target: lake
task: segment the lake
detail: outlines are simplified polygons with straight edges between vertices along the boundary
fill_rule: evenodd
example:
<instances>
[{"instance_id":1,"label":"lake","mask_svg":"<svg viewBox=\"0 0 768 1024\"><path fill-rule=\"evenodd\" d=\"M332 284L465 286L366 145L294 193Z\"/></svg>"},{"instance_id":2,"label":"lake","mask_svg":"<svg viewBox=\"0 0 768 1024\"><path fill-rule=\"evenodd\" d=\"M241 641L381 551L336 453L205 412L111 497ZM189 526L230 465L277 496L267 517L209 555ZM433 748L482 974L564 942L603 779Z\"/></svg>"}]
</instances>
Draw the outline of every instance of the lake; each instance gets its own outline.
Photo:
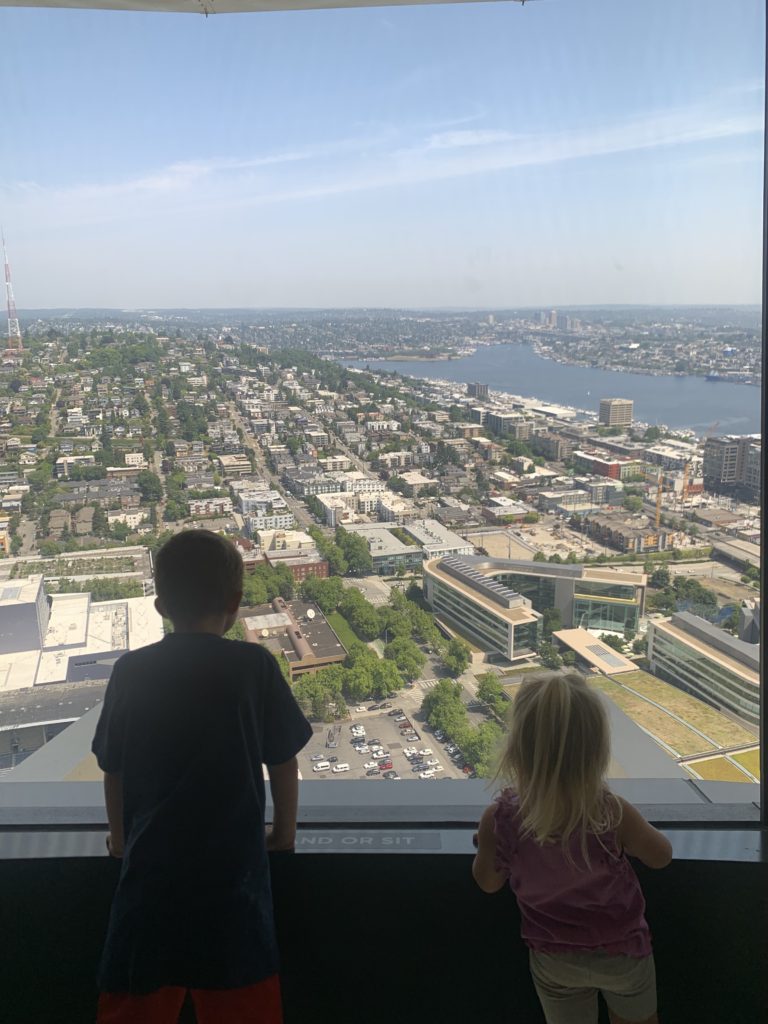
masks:
<instances>
[{"instance_id":1,"label":"lake","mask_svg":"<svg viewBox=\"0 0 768 1024\"><path fill-rule=\"evenodd\" d=\"M688 428L701 435L708 431L724 434L748 434L760 432L761 389L756 386L706 381L703 377L651 376L563 364L541 357L528 345L510 344L479 348L474 355L452 360L343 360L345 365L394 372L426 379L440 379L464 383L475 381L488 384L491 389L597 412L601 398L620 397L634 400L634 419L644 423L679 429Z\"/></svg>"}]
</instances>

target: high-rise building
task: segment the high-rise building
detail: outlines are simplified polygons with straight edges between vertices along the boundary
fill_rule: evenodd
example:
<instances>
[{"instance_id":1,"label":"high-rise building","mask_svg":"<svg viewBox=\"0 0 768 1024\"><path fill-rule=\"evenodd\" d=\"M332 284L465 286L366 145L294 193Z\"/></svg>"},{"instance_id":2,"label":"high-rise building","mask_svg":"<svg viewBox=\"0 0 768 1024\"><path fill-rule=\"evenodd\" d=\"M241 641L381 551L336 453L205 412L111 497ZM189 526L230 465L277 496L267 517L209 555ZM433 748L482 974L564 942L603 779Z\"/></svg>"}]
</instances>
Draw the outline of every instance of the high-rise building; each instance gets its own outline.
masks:
<instances>
[{"instance_id":1,"label":"high-rise building","mask_svg":"<svg viewBox=\"0 0 768 1024\"><path fill-rule=\"evenodd\" d=\"M618 398L600 399L599 420L601 425L612 427L626 427L631 426L633 418L633 400Z\"/></svg>"},{"instance_id":2,"label":"high-rise building","mask_svg":"<svg viewBox=\"0 0 768 1024\"><path fill-rule=\"evenodd\" d=\"M487 400L489 396L489 385L477 382L467 383L467 396L483 400Z\"/></svg>"},{"instance_id":3,"label":"high-rise building","mask_svg":"<svg viewBox=\"0 0 768 1024\"><path fill-rule=\"evenodd\" d=\"M753 436L725 436L706 438L703 457L704 488L710 492L742 494L752 498L759 498L761 482L761 440Z\"/></svg>"}]
</instances>

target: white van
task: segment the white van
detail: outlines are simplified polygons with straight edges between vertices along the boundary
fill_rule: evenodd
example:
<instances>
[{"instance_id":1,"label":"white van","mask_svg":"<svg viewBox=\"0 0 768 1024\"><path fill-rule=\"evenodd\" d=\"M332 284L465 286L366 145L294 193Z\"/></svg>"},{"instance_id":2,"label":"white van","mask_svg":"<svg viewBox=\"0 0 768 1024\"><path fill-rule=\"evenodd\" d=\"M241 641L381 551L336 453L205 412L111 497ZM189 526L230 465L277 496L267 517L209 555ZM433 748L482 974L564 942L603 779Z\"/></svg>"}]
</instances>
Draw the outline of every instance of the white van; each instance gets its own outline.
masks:
<instances>
[{"instance_id":1,"label":"white van","mask_svg":"<svg viewBox=\"0 0 768 1024\"><path fill-rule=\"evenodd\" d=\"M350 765L347 763L338 763L332 766L332 773L341 773L350 771Z\"/></svg>"},{"instance_id":2,"label":"white van","mask_svg":"<svg viewBox=\"0 0 768 1024\"><path fill-rule=\"evenodd\" d=\"M317 773L327 771L331 769L331 765L329 761L321 761L313 766L313 772Z\"/></svg>"}]
</instances>

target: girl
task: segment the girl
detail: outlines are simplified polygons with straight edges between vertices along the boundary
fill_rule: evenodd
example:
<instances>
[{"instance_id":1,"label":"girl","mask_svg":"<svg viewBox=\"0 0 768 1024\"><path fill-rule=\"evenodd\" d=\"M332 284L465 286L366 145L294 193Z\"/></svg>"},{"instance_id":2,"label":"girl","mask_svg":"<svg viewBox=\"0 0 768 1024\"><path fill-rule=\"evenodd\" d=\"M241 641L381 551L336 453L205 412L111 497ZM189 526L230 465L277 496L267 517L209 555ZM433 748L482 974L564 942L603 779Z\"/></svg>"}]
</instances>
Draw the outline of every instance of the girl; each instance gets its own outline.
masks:
<instances>
[{"instance_id":1,"label":"girl","mask_svg":"<svg viewBox=\"0 0 768 1024\"><path fill-rule=\"evenodd\" d=\"M482 816L476 841L478 849L472 873L482 891L497 892L508 881L516 896L522 917L522 937L530 948L531 973L548 1024L596 1024L598 1017L597 991L603 992L613 1024L657 1024L655 970L641 887L626 854L637 857L651 868L662 868L670 862L673 850L667 838L649 824L633 806L610 792L604 780L610 753L608 720L601 698L576 671L536 675L521 684L512 713L508 742L496 777L509 784Z\"/></svg>"}]
</instances>

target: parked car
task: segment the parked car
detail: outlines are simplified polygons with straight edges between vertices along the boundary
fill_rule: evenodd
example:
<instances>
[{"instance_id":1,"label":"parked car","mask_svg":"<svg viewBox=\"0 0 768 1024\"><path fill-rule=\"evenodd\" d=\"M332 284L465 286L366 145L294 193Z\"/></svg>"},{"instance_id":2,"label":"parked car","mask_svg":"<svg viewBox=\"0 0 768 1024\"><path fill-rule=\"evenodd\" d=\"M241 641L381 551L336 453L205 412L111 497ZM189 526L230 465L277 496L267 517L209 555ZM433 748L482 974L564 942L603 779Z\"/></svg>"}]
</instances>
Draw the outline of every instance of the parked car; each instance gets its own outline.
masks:
<instances>
[{"instance_id":1,"label":"parked car","mask_svg":"<svg viewBox=\"0 0 768 1024\"><path fill-rule=\"evenodd\" d=\"M389 770L393 768L393 762L389 759L383 759L378 763L378 767L383 770Z\"/></svg>"},{"instance_id":2,"label":"parked car","mask_svg":"<svg viewBox=\"0 0 768 1024\"><path fill-rule=\"evenodd\" d=\"M422 779L430 779L434 778L435 774L434 770L428 768L428 770L421 772L419 776Z\"/></svg>"},{"instance_id":3,"label":"parked car","mask_svg":"<svg viewBox=\"0 0 768 1024\"><path fill-rule=\"evenodd\" d=\"M381 709L379 704L373 704L369 706L368 706L367 710L369 711L373 711Z\"/></svg>"},{"instance_id":4,"label":"parked car","mask_svg":"<svg viewBox=\"0 0 768 1024\"><path fill-rule=\"evenodd\" d=\"M319 753L311 756L310 760L313 762L325 760L326 759L324 754Z\"/></svg>"},{"instance_id":5,"label":"parked car","mask_svg":"<svg viewBox=\"0 0 768 1024\"><path fill-rule=\"evenodd\" d=\"M417 753L416 748L412 747L404 747L403 752L406 757L412 754L413 754Z\"/></svg>"},{"instance_id":6,"label":"parked car","mask_svg":"<svg viewBox=\"0 0 768 1024\"><path fill-rule=\"evenodd\" d=\"M377 776L381 774L381 771L377 768L373 769L370 769L366 771L366 776L370 777L373 776Z\"/></svg>"},{"instance_id":7,"label":"parked car","mask_svg":"<svg viewBox=\"0 0 768 1024\"><path fill-rule=\"evenodd\" d=\"M419 753L426 757L432 755L433 753L432 749L428 747L426 747L420 750L419 749Z\"/></svg>"},{"instance_id":8,"label":"parked car","mask_svg":"<svg viewBox=\"0 0 768 1024\"><path fill-rule=\"evenodd\" d=\"M402 709L396 708L391 711L388 714L389 717L395 717L403 714Z\"/></svg>"},{"instance_id":9,"label":"parked car","mask_svg":"<svg viewBox=\"0 0 768 1024\"><path fill-rule=\"evenodd\" d=\"M332 768L328 761L321 761L313 766L313 772L316 773L328 771Z\"/></svg>"},{"instance_id":10,"label":"parked car","mask_svg":"<svg viewBox=\"0 0 768 1024\"><path fill-rule=\"evenodd\" d=\"M358 713L364 712L367 708L363 705L357 705L353 710Z\"/></svg>"},{"instance_id":11,"label":"parked car","mask_svg":"<svg viewBox=\"0 0 768 1024\"><path fill-rule=\"evenodd\" d=\"M395 717L395 721L399 723L401 722L405 722L407 720L405 715L401 713L401 714L394 716Z\"/></svg>"},{"instance_id":12,"label":"parked car","mask_svg":"<svg viewBox=\"0 0 768 1024\"><path fill-rule=\"evenodd\" d=\"M385 709L391 708L392 706L390 702L385 702L379 705L380 709L384 710Z\"/></svg>"},{"instance_id":13,"label":"parked car","mask_svg":"<svg viewBox=\"0 0 768 1024\"><path fill-rule=\"evenodd\" d=\"M388 770L383 772L383 777L389 779L399 779L400 777L395 770Z\"/></svg>"},{"instance_id":14,"label":"parked car","mask_svg":"<svg viewBox=\"0 0 768 1024\"><path fill-rule=\"evenodd\" d=\"M328 759L329 763L333 764L338 762L338 757L334 756L330 756Z\"/></svg>"},{"instance_id":15,"label":"parked car","mask_svg":"<svg viewBox=\"0 0 768 1024\"><path fill-rule=\"evenodd\" d=\"M439 762L437 759L433 758L426 761L427 765L431 767L435 766L439 764Z\"/></svg>"},{"instance_id":16,"label":"parked car","mask_svg":"<svg viewBox=\"0 0 768 1024\"><path fill-rule=\"evenodd\" d=\"M350 771L350 765L347 763L340 763L333 765L332 770L333 773L342 773Z\"/></svg>"},{"instance_id":17,"label":"parked car","mask_svg":"<svg viewBox=\"0 0 768 1024\"><path fill-rule=\"evenodd\" d=\"M369 769L378 768L378 763L374 761L369 761L371 762L366 762L363 766L363 768L367 770Z\"/></svg>"}]
</instances>

